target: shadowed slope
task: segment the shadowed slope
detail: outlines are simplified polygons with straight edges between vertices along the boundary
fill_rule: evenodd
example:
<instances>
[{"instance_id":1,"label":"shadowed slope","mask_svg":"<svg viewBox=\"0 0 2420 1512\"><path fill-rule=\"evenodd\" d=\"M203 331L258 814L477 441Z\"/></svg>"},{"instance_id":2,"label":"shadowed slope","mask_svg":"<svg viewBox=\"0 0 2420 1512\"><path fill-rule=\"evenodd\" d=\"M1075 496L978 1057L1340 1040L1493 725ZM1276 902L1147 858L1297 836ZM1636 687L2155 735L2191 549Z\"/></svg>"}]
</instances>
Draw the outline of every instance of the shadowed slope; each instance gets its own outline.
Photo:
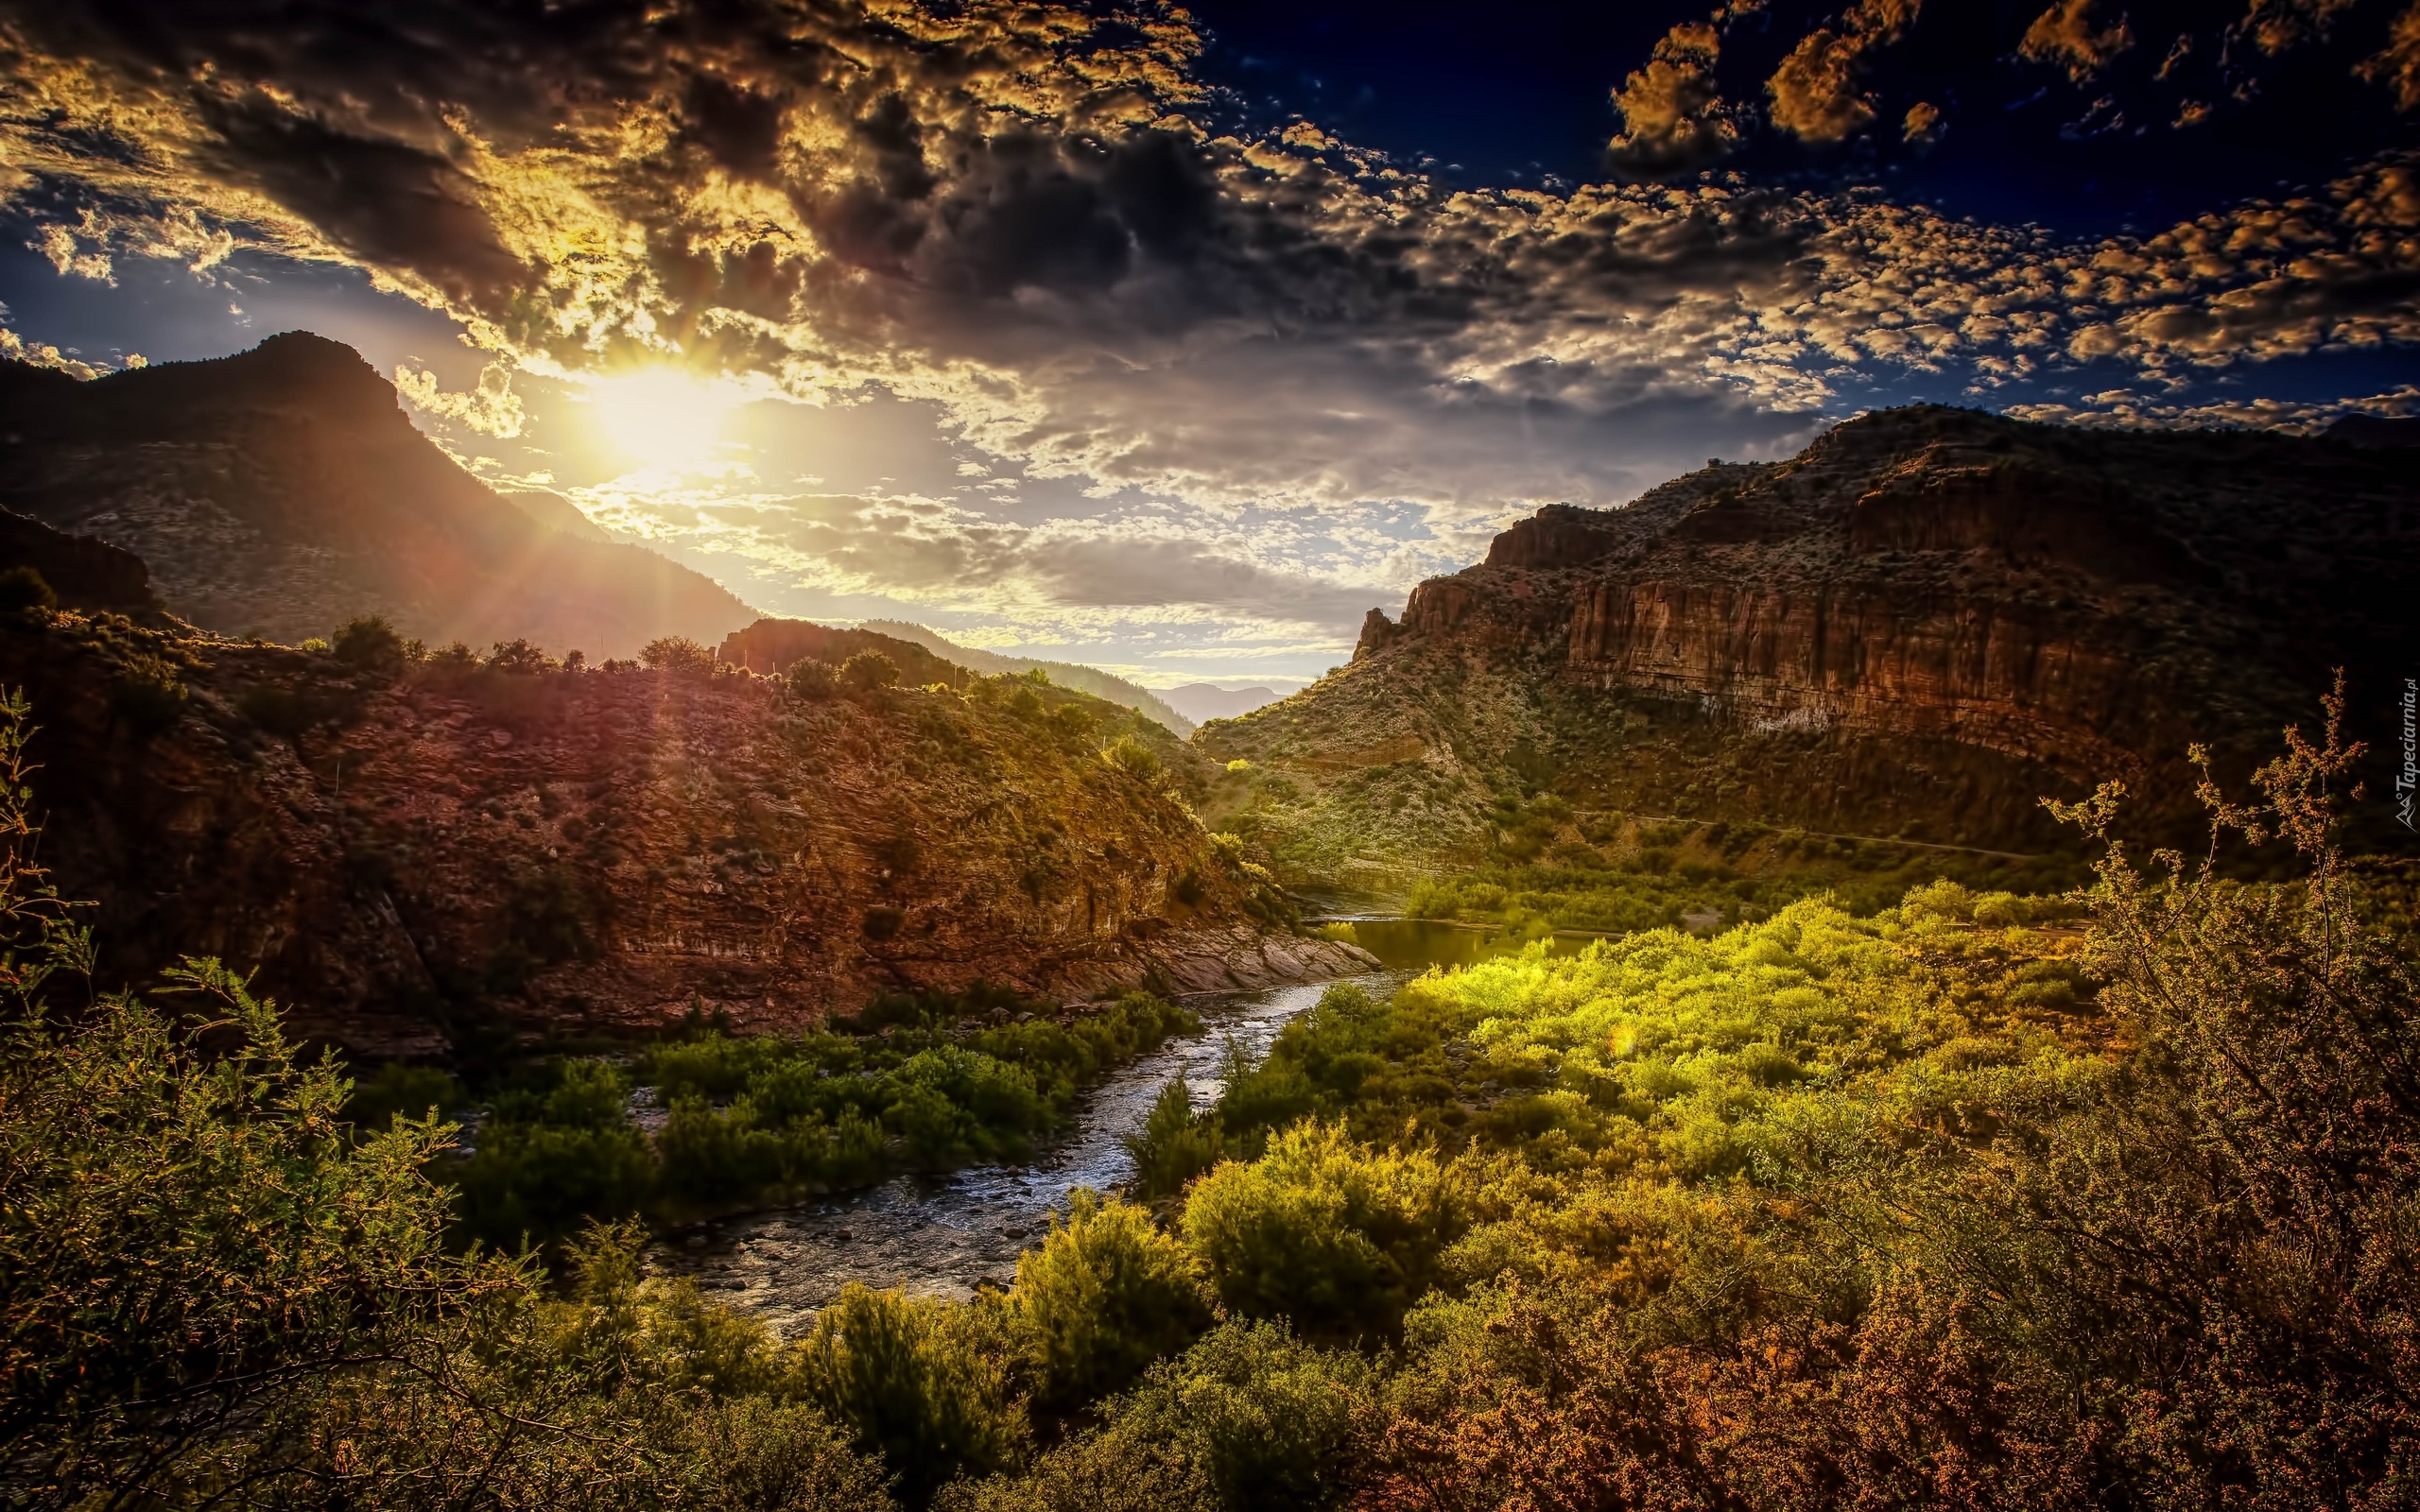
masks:
<instances>
[{"instance_id":1,"label":"shadowed slope","mask_svg":"<svg viewBox=\"0 0 2420 1512\"><path fill-rule=\"evenodd\" d=\"M607 543L551 529L467 473L408 421L390 386L346 346L293 332L231 358L127 370L88 382L16 364L0 365L0 504L65 530L91 535L143 557L168 609L208 630L297 642L362 613L385 612L406 633L438 644L458 639L476 646L517 638L599 657L629 654L659 635L712 639L753 617L744 604L708 578L641 547Z\"/></svg>"}]
</instances>

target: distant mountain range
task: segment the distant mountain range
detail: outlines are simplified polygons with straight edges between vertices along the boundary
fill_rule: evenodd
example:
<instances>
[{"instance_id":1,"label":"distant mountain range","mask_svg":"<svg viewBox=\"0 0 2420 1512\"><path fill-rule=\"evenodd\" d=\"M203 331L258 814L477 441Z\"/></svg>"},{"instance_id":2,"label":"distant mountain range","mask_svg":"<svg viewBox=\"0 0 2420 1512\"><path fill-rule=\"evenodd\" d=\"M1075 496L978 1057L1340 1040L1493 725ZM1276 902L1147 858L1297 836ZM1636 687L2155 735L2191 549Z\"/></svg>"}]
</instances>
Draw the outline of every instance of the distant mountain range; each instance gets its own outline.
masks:
<instances>
[{"instance_id":1,"label":"distant mountain range","mask_svg":"<svg viewBox=\"0 0 2420 1512\"><path fill-rule=\"evenodd\" d=\"M527 639L558 652L578 647L594 659L630 655L656 637L678 634L710 644L759 616L712 579L640 546L612 543L556 501L512 502L472 476L409 422L391 386L348 346L291 332L228 358L125 370L89 381L26 365L0 362L0 507L138 555L164 607L204 630L297 643L366 612L385 613L406 634L435 644Z\"/></svg>"},{"instance_id":2,"label":"distant mountain range","mask_svg":"<svg viewBox=\"0 0 2420 1512\"><path fill-rule=\"evenodd\" d=\"M1041 670L1059 685L1081 691L1145 714L1180 736L1189 735L1199 721L1150 690L1099 669L1080 664L1011 656L956 644L922 625L890 620L866 620L861 628L918 644L970 670L994 675Z\"/></svg>"},{"instance_id":3,"label":"distant mountain range","mask_svg":"<svg viewBox=\"0 0 2420 1512\"><path fill-rule=\"evenodd\" d=\"M1217 719L1236 718L1279 699L1286 696L1263 685L1238 689L1224 689L1209 683L1194 683L1159 691L1159 696L1171 706L1198 725Z\"/></svg>"}]
</instances>

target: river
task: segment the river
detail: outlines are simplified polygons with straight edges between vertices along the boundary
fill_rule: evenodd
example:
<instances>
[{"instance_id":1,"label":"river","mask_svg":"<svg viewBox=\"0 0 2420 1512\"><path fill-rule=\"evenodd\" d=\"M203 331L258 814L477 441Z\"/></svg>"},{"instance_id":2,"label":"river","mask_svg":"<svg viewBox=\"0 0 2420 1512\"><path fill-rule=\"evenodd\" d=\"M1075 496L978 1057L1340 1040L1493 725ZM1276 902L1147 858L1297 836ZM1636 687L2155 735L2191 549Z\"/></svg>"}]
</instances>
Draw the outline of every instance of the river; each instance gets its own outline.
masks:
<instances>
[{"instance_id":1,"label":"river","mask_svg":"<svg viewBox=\"0 0 2420 1512\"><path fill-rule=\"evenodd\" d=\"M761 1318L785 1336L797 1337L850 1281L948 1298L965 1298L985 1283L1008 1284L1020 1253L1043 1234L1077 1186L1108 1193L1132 1174L1122 1138L1138 1126L1171 1077L1184 1076L1197 1108L1216 1101L1229 1037L1257 1054L1336 982L1323 982L1187 999L1204 1022L1201 1033L1169 1040L1089 1087L1071 1124L1027 1166L976 1166L941 1176L902 1177L881 1186L801 1206L770 1210L700 1226L655 1246L648 1262L659 1273L693 1276L714 1299ZM1387 970L1342 979L1378 996L1391 992L1431 964L1461 965L1519 947L1516 940L1420 920L1357 920L1356 929Z\"/></svg>"}]
</instances>

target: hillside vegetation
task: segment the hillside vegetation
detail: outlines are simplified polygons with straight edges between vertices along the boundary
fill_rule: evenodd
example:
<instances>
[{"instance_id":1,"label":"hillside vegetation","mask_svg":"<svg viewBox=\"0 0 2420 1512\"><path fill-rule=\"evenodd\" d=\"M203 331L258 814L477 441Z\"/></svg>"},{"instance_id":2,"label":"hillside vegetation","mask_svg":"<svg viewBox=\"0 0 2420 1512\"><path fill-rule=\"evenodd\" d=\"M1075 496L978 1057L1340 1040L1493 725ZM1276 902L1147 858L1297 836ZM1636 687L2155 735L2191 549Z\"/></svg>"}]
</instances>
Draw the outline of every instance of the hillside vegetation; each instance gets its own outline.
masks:
<instances>
[{"instance_id":1,"label":"hillside vegetation","mask_svg":"<svg viewBox=\"0 0 2420 1512\"><path fill-rule=\"evenodd\" d=\"M643 660L590 663L512 641L488 650L414 645L369 619L300 647L235 644L105 612L0 611L0 673L44 711L34 789L50 818L49 860L69 891L111 911L95 969L110 986L143 983L184 951L216 954L298 1006L297 1033L381 1056L494 1057L518 1036L657 1033L700 1012L746 1028L797 1031L886 992L962 991L979 981L1057 1001L1271 979L1342 949L1292 940L1291 967L1262 950L1285 935L1288 905L1236 843L1203 829L1189 802L1208 780L1201 760L1155 722L1070 689L946 666L906 666L854 644L794 662L781 678L754 676L677 638L652 644Z\"/></svg>"},{"instance_id":2,"label":"hillside vegetation","mask_svg":"<svg viewBox=\"0 0 2420 1512\"><path fill-rule=\"evenodd\" d=\"M1612 510L1552 507L1497 535L1484 561L1415 587L1397 623L1373 610L1351 663L1290 698L1204 728L1196 742L1215 763L1248 765L1213 800L1216 816L1266 843L1287 876L1406 889L1421 877L1488 861L1498 802L1552 795L1577 813L1783 828L2037 855L2068 848L2036 799L2083 799L2102 777L2121 777L2145 796L2125 819L2135 835L2180 842L2194 830L2188 743L2206 743L2219 771L2238 783L2262 759L2270 735L2344 669L2354 733L2375 744L2360 777L2383 792L2404 647L2420 639L2403 563L2420 552L2420 487L2395 453L2267 433L2086 430L1922 404L1858 416L1783 462L1709 465ZM2350 816L2365 847L2410 836L2376 808Z\"/></svg>"},{"instance_id":3,"label":"hillside vegetation","mask_svg":"<svg viewBox=\"0 0 2420 1512\"><path fill-rule=\"evenodd\" d=\"M0 1086L0 1283L10 1317L0 1452L14 1495L38 1504L327 1502L386 1506L1137 1508L1650 1506L1668 1508L2399 1506L2414 1499L2420 1106L2419 983L2408 902L2365 890L2338 859L2327 796L2356 762L2331 722L2260 772L2257 804L2206 795L2214 849L2282 845L2300 865L2290 882L2243 885L2173 852L2139 861L2107 838L2121 801L2114 786L2064 813L2100 850L2091 887L2056 908L1934 882L1865 918L1814 897L1703 938L1667 929L1424 977L1384 1001L1340 987L1258 1059L1235 1057L1215 1108L1196 1113L1180 1085L1138 1132L1139 1201L1081 1195L1001 1292L954 1306L853 1289L791 1347L679 1284L641 1277L630 1229L594 1227L568 1246L559 1289L527 1261L444 1248L449 1199L428 1174L448 1130L405 1118L377 1132L343 1124L340 1073L296 1058L268 1007L210 962L180 969L163 994L83 996L87 947L42 880L20 800L0 800L15 1017ZM658 1074L770 1094L786 1060L709 1038L666 1052Z\"/></svg>"},{"instance_id":4,"label":"hillside vegetation","mask_svg":"<svg viewBox=\"0 0 2420 1512\"><path fill-rule=\"evenodd\" d=\"M1181 737L1191 734L1196 725L1157 695L1128 680L1092 666L1008 655L953 643L926 627L888 620L867 620L861 627L925 645L938 655L973 670L993 674L1021 674L1039 670L1057 685L1072 688L1142 713Z\"/></svg>"}]
</instances>

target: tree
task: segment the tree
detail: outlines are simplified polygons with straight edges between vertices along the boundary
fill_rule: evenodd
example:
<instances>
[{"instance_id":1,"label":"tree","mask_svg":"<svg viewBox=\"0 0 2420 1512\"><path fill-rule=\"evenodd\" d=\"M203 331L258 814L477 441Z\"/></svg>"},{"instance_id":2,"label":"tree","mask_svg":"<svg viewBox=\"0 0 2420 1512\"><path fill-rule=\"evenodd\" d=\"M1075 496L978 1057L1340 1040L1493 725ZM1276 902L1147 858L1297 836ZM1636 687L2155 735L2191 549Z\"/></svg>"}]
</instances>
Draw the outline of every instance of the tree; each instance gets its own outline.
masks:
<instances>
[{"instance_id":1,"label":"tree","mask_svg":"<svg viewBox=\"0 0 2420 1512\"><path fill-rule=\"evenodd\" d=\"M686 637L673 636L655 639L642 648L639 660L648 668L684 677L705 677L712 673L716 659L711 649Z\"/></svg>"},{"instance_id":2,"label":"tree","mask_svg":"<svg viewBox=\"0 0 2420 1512\"><path fill-rule=\"evenodd\" d=\"M337 632L331 644L331 651L339 660L361 671L389 671L400 665L406 659L406 646L402 638L384 616L372 615L352 619Z\"/></svg>"},{"instance_id":3,"label":"tree","mask_svg":"<svg viewBox=\"0 0 2420 1512\"><path fill-rule=\"evenodd\" d=\"M863 695L897 685L899 675L895 662L881 651L866 650L852 655L840 666L838 676L840 684L853 694Z\"/></svg>"}]
</instances>

